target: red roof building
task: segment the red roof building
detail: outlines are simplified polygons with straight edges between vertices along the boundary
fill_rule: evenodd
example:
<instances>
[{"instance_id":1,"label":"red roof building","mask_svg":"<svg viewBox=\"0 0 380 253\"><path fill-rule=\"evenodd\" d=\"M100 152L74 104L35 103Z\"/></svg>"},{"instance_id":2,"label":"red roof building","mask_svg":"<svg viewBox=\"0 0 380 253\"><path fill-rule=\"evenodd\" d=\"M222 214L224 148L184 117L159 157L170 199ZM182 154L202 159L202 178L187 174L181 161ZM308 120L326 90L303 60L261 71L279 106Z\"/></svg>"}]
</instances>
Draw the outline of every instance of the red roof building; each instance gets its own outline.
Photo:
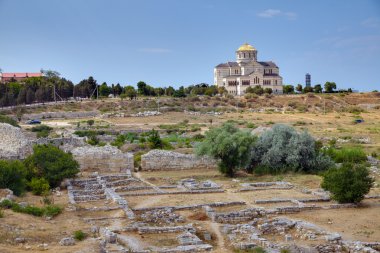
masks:
<instances>
[{"instance_id":1,"label":"red roof building","mask_svg":"<svg viewBox=\"0 0 380 253\"><path fill-rule=\"evenodd\" d=\"M43 74L39 72L35 73L0 73L0 82L8 82L13 80L20 81L27 78L32 77L41 77Z\"/></svg>"}]
</instances>

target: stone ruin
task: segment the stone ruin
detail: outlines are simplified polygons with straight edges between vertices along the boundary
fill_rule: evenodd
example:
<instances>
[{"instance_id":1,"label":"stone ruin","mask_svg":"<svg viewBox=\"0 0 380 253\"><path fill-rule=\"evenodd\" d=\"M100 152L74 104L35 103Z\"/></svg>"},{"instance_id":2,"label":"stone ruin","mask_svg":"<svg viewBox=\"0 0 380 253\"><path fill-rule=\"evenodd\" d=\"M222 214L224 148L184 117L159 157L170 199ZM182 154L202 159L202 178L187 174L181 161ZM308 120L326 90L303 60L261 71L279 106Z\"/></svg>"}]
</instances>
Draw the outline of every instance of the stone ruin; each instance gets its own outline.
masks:
<instances>
[{"instance_id":1,"label":"stone ruin","mask_svg":"<svg viewBox=\"0 0 380 253\"><path fill-rule=\"evenodd\" d=\"M20 128L12 126L12 125L4 123L0 123L0 159L25 159L28 155L32 153L32 146L30 140L25 136Z\"/></svg>"},{"instance_id":2,"label":"stone ruin","mask_svg":"<svg viewBox=\"0 0 380 253\"><path fill-rule=\"evenodd\" d=\"M243 187L238 190L241 191L253 191L262 190L277 189L281 189L286 190L291 189L294 187L291 183L287 182L279 181L275 181L277 182L267 182L247 183L242 183L241 186Z\"/></svg>"},{"instance_id":3,"label":"stone ruin","mask_svg":"<svg viewBox=\"0 0 380 253\"><path fill-rule=\"evenodd\" d=\"M218 162L208 157L197 157L194 155L178 153L177 152L162 150L152 150L149 152L141 156L141 166L142 170L173 170L196 169L200 169L204 168L208 169L212 168L216 168Z\"/></svg>"},{"instance_id":4,"label":"stone ruin","mask_svg":"<svg viewBox=\"0 0 380 253\"><path fill-rule=\"evenodd\" d=\"M162 114L161 112L157 111L146 111L142 112L139 112L135 114L130 114L131 117L142 117L157 116Z\"/></svg>"},{"instance_id":5,"label":"stone ruin","mask_svg":"<svg viewBox=\"0 0 380 253\"><path fill-rule=\"evenodd\" d=\"M81 170L95 170L99 172L107 173L112 172L125 172L129 169L133 169L134 167L133 155L129 153L124 153L115 147L108 145L102 147L92 146L87 146L75 148L71 151L75 159L79 162Z\"/></svg>"},{"instance_id":6,"label":"stone ruin","mask_svg":"<svg viewBox=\"0 0 380 253\"><path fill-rule=\"evenodd\" d=\"M31 114L24 114L22 117L23 120L41 119L60 118L69 118L67 119L74 118L80 118L95 117L100 113L96 111L79 111L77 112L46 112Z\"/></svg>"}]
</instances>

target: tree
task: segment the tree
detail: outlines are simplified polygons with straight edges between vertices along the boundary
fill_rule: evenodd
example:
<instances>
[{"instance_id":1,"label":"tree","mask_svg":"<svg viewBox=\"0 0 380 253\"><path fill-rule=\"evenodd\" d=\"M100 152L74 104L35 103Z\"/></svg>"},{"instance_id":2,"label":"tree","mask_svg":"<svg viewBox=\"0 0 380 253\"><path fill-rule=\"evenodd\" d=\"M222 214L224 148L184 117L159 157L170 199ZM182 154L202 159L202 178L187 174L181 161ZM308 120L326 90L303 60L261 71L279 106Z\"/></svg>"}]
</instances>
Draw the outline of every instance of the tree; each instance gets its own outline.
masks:
<instances>
[{"instance_id":1,"label":"tree","mask_svg":"<svg viewBox=\"0 0 380 253\"><path fill-rule=\"evenodd\" d=\"M254 148L252 163L252 168L262 169L270 173L281 172L291 170L291 171L312 172L322 171L328 168L333 164L330 158L319 152L315 144L315 140L306 132L299 133L292 127L280 124L275 124L272 129L265 132L260 136Z\"/></svg>"},{"instance_id":2,"label":"tree","mask_svg":"<svg viewBox=\"0 0 380 253\"><path fill-rule=\"evenodd\" d=\"M30 104L34 102L35 98L35 95L32 89L28 88L27 90L26 97L26 104Z\"/></svg>"},{"instance_id":3,"label":"tree","mask_svg":"<svg viewBox=\"0 0 380 253\"><path fill-rule=\"evenodd\" d=\"M8 188L13 191L15 195L19 195L23 193L25 191L26 183L26 170L24 164L21 162L16 160L12 161L0 160L0 189L3 188Z\"/></svg>"},{"instance_id":4,"label":"tree","mask_svg":"<svg viewBox=\"0 0 380 253\"><path fill-rule=\"evenodd\" d=\"M294 86L292 85L284 85L283 88L283 92L286 94L294 93Z\"/></svg>"},{"instance_id":5,"label":"tree","mask_svg":"<svg viewBox=\"0 0 380 253\"><path fill-rule=\"evenodd\" d=\"M323 176L323 180L321 185L323 189L330 191L332 194L332 198L340 203L359 203L370 190L372 186L374 181L370 175L369 170L363 165L355 165L351 163L345 163L339 168L332 168L327 171Z\"/></svg>"},{"instance_id":6,"label":"tree","mask_svg":"<svg viewBox=\"0 0 380 253\"><path fill-rule=\"evenodd\" d=\"M147 95L147 84L145 82L141 81L140 80L137 84L138 90L138 94L143 95Z\"/></svg>"},{"instance_id":7,"label":"tree","mask_svg":"<svg viewBox=\"0 0 380 253\"><path fill-rule=\"evenodd\" d=\"M184 87L182 86L181 85L177 91L176 89L173 95L173 97L186 97L185 90L184 92Z\"/></svg>"},{"instance_id":8,"label":"tree","mask_svg":"<svg viewBox=\"0 0 380 253\"><path fill-rule=\"evenodd\" d=\"M24 163L28 172L28 178L45 178L49 182L50 186L55 187L59 186L60 182L64 179L74 177L79 171L79 165L77 161L73 157L71 153L66 153L58 148L54 146L49 144L50 145L35 145L33 148L34 153L25 159Z\"/></svg>"},{"instance_id":9,"label":"tree","mask_svg":"<svg viewBox=\"0 0 380 253\"><path fill-rule=\"evenodd\" d=\"M246 168L250 161L253 146L256 138L249 132L240 130L230 123L226 123L218 128L211 128L205 135L205 139L196 149L196 155L207 155L219 160L218 165L220 172L230 177L234 176L237 170Z\"/></svg>"},{"instance_id":10,"label":"tree","mask_svg":"<svg viewBox=\"0 0 380 253\"><path fill-rule=\"evenodd\" d=\"M155 149L162 149L164 148L164 144L158 132L159 131L153 130L150 131L148 140L150 147L150 148Z\"/></svg>"},{"instance_id":11,"label":"tree","mask_svg":"<svg viewBox=\"0 0 380 253\"><path fill-rule=\"evenodd\" d=\"M301 84L297 84L296 89L297 91L301 93L303 90L303 88Z\"/></svg>"},{"instance_id":12,"label":"tree","mask_svg":"<svg viewBox=\"0 0 380 253\"><path fill-rule=\"evenodd\" d=\"M272 94L273 90L270 88L265 88L264 91L264 93L268 94Z\"/></svg>"},{"instance_id":13,"label":"tree","mask_svg":"<svg viewBox=\"0 0 380 253\"><path fill-rule=\"evenodd\" d=\"M131 100L137 97L137 93L134 87L132 86L126 86L124 89L124 91L125 95L131 99Z\"/></svg>"},{"instance_id":14,"label":"tree","mask_svg":"<svg viewBox=\"0 0 380 253\"><path fill-rule=\"evenodd\" d=\"M108 97L111 93L111 88L109 87L108 86L106 82L104 82L100 85L99 90L99 95L103 97Z\"/></svg>"},{"instance_id":15,"label":"tree","mask_svg":"<svg viewBox=\"0 0 380 253\"><path fill-rule=\"evenodd\" d=\"M264 93L264 89L259 85L254 85L256 86L251 86L246 89L246 93L253 93L258 95L262 95Z\"/></svg>"},{"instance_id":16,"label":"tree","mask_svg":"<svg viewBox=\"0 0 380 253\"><path fill-rule=\"evenodd\" d=\"M27 103L26 102L26 94L27 96L26 92L27 93L25 89L26 88L22 88L19 93L17 99L17 103L18 105L23 104Z\"/></svg>"},{"instance_id":17,"label":"tree","mask_svg":"<svg viewBox=\"0 0 380 253\"><path fill-rule=\"evenodd\" d=\"M318 84L314 86L314 92L317 93L322 93L322 88L321 84Z\"/></svg>"},{"instance_id":18,"label":"tree","mask_svg":"<svg viewBox=\"0 0 380 253\"><path fill-rule=\"evenodd\" d=\"M324 86L325 91L326 93L330 93L334 92L334 91L337 87L335 82L326 82Z\"/></svg>"},{"instance_id":19,"label":"tree","mask_svg":"<svg viewBox=\"0 0 380 253\"><path fill-rule=\"evenodd\" d=\"M115 94L113 95L118 95L119 96L123 91L122 87L121 86L118 82L114 88L114 90Z\"/></svg>"},{"instance_id":20,"label":"tree","mask_svg":"<svg viewBox=\"0 0 380 253\"><path fill-rule=\"evenodd\" d=\"M304 93L308 93L313 92L313 87L309 86L306 86L303 90Z\"/></svg>"},{"instance_id":21,"label":"tree","mask_svg":"<svg viewBox=\"0 0 380 253\"><path fill-rule=\"evenodd\" d=\"M165 89L165 95L168 96L173 96L173 95L175 91L175 89L171 86L169 86L169 87Z\"/></svg>"}]
</instances>

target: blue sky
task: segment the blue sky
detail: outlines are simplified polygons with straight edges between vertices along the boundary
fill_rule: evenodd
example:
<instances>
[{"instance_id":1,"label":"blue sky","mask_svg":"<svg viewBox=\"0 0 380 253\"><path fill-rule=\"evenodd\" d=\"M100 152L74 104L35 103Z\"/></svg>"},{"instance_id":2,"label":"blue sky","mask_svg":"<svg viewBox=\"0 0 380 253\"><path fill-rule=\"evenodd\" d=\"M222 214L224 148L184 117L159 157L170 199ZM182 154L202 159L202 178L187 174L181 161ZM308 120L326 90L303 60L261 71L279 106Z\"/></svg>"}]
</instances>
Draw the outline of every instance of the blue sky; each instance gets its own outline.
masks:
<instances>
[{"instance_id":1,"label":"blue sky","mask_svg":"<svg viewBox=\"0 0 380 253\"><path fill-rule=\"evenodd\" d=\"M324 0L313 1L295 0L270 1L237 0L233 1L211 0L139 0L133 1L99 0L0 0L0 67L5 72L29 72L38 71L42 68L56 70L75 83L91 75L100 82L128 84L133 85L142 80L154 86L172 86L188 85L203 82L213 84L213 69L217 64L235 59L235 51L241 44L248 42L257 48L259 61L272 60L276 62L286 84L304 83L304 76L308 71L312 76L312 84L335 81L340 88L352 87L359 90L367 91L380 88L380 78L377 74L380 70L380 1L360 0L355 1L343 0L328 1Z\"/></svg>"}]
</instances>

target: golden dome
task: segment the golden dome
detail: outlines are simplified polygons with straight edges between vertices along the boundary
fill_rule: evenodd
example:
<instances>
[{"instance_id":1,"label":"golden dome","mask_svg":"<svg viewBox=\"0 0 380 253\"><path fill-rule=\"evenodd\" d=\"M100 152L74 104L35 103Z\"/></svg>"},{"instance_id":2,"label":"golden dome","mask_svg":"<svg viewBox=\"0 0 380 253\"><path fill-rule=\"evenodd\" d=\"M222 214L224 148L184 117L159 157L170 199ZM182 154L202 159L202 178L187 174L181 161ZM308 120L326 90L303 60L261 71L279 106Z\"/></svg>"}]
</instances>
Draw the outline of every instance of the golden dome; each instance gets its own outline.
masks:
<instances>
[{"instance_id":1,"label":"golden dome","mask_svg":"<svg viewBox=\"0 0 380 253\"><path fill-rule=\"evenodd\" d=\"M243 44L243 45L239 47L237 51L256 51L256 49L254 47L247 43Z\"/></svg>"}]
</instances>

